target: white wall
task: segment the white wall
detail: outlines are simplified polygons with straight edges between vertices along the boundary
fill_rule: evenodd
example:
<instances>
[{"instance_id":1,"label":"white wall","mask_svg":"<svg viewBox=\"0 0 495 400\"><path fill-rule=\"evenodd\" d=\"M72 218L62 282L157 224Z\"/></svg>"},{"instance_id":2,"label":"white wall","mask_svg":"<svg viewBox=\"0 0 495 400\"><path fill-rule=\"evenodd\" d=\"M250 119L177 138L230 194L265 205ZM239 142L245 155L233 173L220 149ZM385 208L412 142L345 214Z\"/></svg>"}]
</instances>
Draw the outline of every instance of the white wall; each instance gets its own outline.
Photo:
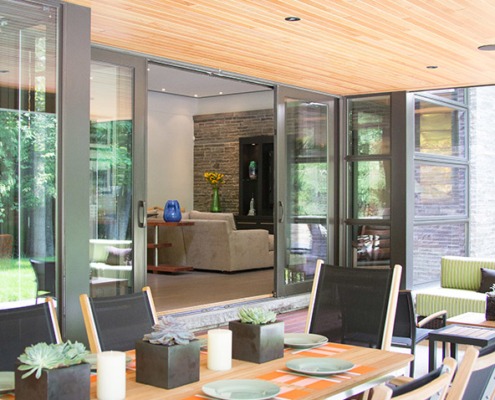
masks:
<instances>
[{"instance_id":1,"label":"white wall","mask_svg":"<svg viewBox=\"0 0 495 400\"><path fill-rule=\"evenodd\" d=\"M148 173L147 180L148 194L147 203L149 208L157 206L163 208L166 200L173 199L178 200L181 207L186 210L193 210L193 197L194 133L193 115L255 110L273 108L273 91L260 92L200 99L195 99L149 91L148 96L148 159L147 163Z\"/></svg>"}]
</instances>

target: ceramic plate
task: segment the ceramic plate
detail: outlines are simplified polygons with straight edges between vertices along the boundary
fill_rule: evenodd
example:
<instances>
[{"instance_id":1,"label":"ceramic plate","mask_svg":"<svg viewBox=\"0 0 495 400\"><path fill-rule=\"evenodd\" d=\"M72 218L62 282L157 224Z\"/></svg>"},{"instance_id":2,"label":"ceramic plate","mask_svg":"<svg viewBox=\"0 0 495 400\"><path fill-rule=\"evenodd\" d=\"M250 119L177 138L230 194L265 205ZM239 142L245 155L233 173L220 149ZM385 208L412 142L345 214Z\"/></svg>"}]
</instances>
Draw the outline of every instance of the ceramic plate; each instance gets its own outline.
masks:
<instances>
[{"instance_id":1,"label":"ceramic plate","mask_svg":"<svg viewBox=\"0 0 495 400\"><path fill-rule=\"evenodd\" d=\"M346 360L331 358L324 358L311 357L307 358L302 358L289 361L286 363L286 367L294 371L310 375L327 375L345 372L353 368L354 364Z\"/></svg>"},{"instance_id":2,"label":"ceramic plate","mask_svg":"<svg viewBox=\"0 0 495 400\"><path fill-rule=\"evenodd\" d=\"M272 383L266 381L255 379L249 380L224 380L208 383L201 388L206 395L225 400L259 400L270 399L276 396L280 391L280 387Z\"/></svg>"},{"instance_id":3,"label":"ceramic plate","mask_svg":"<svg viewBox=\"0 0 495 400\"><path fill-rule=\"evenodd\" d=\"M324 336L319 335L315 334L295 333L286 333L284 336L284 344L290 347L297 348L312 347L322 345L328 342L328 339Z\"/></svg>"},{"instance_id":4,"label":"ceramic plate","mask_svg":"<svg viewBox=\"0 0 495 400\"><path fill-rule=\"evenodd\" d=\"M15 373L12 371L0 371L0 394L10 392L14 390L15 386Z\"/></svg>"}]
</instances>

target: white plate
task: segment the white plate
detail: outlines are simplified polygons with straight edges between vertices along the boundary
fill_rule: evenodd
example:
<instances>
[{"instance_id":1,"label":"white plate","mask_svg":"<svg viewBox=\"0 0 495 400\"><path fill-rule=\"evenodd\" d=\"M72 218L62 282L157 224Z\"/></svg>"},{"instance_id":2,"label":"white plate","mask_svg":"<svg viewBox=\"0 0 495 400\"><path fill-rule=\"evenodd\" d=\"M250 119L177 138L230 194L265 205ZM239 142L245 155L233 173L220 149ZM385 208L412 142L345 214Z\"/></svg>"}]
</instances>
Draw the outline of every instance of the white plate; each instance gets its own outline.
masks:
<instances>
[{"instance_id":1,"label":"white plate","mask_svg":"<svg viewBox=\"0 0 495 400\"><path fill-rule=\"evenodd\" d=\"M284 344L290 347L297 348L312 347L322 345L328 342L328 338L324 336L315 334L295 333L286 333L284 336Z\"/></svg>"},{"instance_id":2,"label":"white plate","mask_svg":"<svg viewBox=\"0 0 495 400\"><path fill-rule=\"evenodd\" d=\"M15 387L15 373L12 371L0 371L0 394L5 393L7 393L13 391Z\"/></svg>"},{"instance_id":3,"label":"white plate","mask_svg":"<svg viewBox=\"0 0 495 400\"><path fill-rule=\"evenodd\" d=\"M280 391L280 387L272 383L266 381L255 379L249 379L245 380L224 380L213 382L206 384L202 387L202 391L207 395L224 400L261 400L270 399L276 396Z\"/></svg>"},{"instance_id":4,"label":"white plate","mask_svg":"<svg viewBox=\"0 0 495 400\"><path fill-rule=\"evenodd\" d=\"M286 367L294 371L311 375L327 375L345 372L353 368L354 364L346 360L331 358L307 357L309 358L303 358L291 360L286 363Z\"/></svg>"}]
</instances>

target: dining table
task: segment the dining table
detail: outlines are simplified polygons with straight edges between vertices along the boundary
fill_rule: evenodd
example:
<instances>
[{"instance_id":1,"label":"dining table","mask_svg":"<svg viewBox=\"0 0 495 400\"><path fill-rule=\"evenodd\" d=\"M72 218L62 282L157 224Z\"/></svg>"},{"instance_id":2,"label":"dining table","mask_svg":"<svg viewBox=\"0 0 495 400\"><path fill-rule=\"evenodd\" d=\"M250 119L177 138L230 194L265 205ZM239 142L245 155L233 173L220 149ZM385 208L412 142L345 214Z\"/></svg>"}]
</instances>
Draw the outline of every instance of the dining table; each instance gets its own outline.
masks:
<instances>
[{"instance_id":1,"label":"dining table","mask_svg":"<svg viewBox=\"0 0 495 400\"><path fill-rule=\"evenodd\" d=\"M408 353L402 353L328 342L318 347L298 349L288 347L284 349L284 357L260 364L233 359L231 369L223 371L215 371L207 368L207 348L202 348L200 356L200 380L189 384L172 389L164 389L136 382L135 365L134 361L129 361L126 373L126 400L157 400L161 399L188 400L215 399L202 392L202 386L214 382L228 380L259 380L272 383L280 387L280 392L273 398L279 400L343 399L367 390L396 376L403 368L407 367L413 356ZM350 361L354 366L345 372L335 374L318 376L297 372L287 368L286 364L292 360L297 360L303 358L333 358ZM97 373L91 377L91 399L97 399Z\"/></svg>"}]
</instances>

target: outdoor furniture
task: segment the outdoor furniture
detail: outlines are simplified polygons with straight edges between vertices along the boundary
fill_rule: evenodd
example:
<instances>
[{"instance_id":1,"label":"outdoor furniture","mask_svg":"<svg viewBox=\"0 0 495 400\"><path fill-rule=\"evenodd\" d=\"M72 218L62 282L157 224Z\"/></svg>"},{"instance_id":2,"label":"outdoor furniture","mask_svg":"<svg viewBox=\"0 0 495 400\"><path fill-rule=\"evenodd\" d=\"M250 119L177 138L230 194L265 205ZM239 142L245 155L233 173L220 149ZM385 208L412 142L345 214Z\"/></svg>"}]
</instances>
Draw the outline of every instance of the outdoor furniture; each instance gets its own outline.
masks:
<instances>
[{"instance_id":1,"label":"outdoor furniture","mask_svg":"<svg viewBox=\"0 0 495 400\"><path fill-rule=\"evenodd\" d=\"M54 297L56 292L55 271L55 261L43 261L34 259L30 259L30 263L33 269L35 275L36 291L36 304L40 298L49 296Z\"/></svg>"},{"instance_id":2,"label":"outdoor furniture","mask_svg":"<svg viewBox=\"0 0 495 400\"><path fill-rule=\"evenodd\" d=\"M53 343L61 343L61 336L53 300L48 297L45 302L39 304L15 308L4 309L0 309L0 371L14 371L17 358L23 353L25 348L32 345L40 342Z\"/></svg>"},{"instance_id":3,"label":"outdoor furniture","mask_svg":"<svg viewBox=\"0 0 495 400\"><path fill-rule=\"evenodd\" d=\"M415 353L416 344L427 338L432 329L421 328L431 321L438 318L442 318L443 322L442 326L446 325L446 311L440 311L427 317L416 323L416 316L411 290L401 290L399 292L394 326L392 340L392 346L403 348L409 348L413 356ZM413 359L410 366L410 377L414 375L415 360ZM443 354L445 358L445 344L443 347Z\"/></svg>"},{"instance_id":4,"label":"outdoor furniture","mask_svg":"<svg viewBox=\"0 0 495 400\"><path fill-rule=\"evenodd\" d=\"M445 342L450 344L450 353L453 358L456 358L458 344L471 345L479 347L486 347L495 344L495 330L487 328L482 328L469 326L455 325L449 325L445 327L435 330L429 334L429 370L432 371L436 365L436 345L438 341Z\"/></svg>"},{"instance_id":5,"label":"outdoor furniture","mask_svg":"<svg viewBox=\"0 0 495 400\"><path fill-rule=\"evenodd\" d=\"M135 342L151 331L153 326L158 322L150 288L145 286L142 291L143 292L117 296L92 298L85 294L80 295L80 301L91 351L94 353L111 350L125 351L135 349Z\"/></svg>"},{"instance_id":6,"label":"outdoor furniture","mask_svg":"<svg viewBox=\"0 0 495 400\"><path fill-rule=\"evenodd\" d=\"M391 388L383 385L376 389L377 395L372 395L370 400L388 400L392 398L395 400L429 400L427 399L444 400L456 370L457 364L455 359L448 357L443 362L442 366L422 377L410 381L402 385Z\"/></svg>"},{"instance_id":7,"label":"outdoor furniture","mask_svg":"<svg viewBox=\"0 0 495 400\"><path fill-rule=\"evenodd\" d=\"M339 342L384 349L390 348L402 267L397 264L393 269L355 268L336 267L324 264L320 259L316 266L314 282L308 309L308 318L305 332L323 335L333 342Z\"/></svg>"}]
</instances>

